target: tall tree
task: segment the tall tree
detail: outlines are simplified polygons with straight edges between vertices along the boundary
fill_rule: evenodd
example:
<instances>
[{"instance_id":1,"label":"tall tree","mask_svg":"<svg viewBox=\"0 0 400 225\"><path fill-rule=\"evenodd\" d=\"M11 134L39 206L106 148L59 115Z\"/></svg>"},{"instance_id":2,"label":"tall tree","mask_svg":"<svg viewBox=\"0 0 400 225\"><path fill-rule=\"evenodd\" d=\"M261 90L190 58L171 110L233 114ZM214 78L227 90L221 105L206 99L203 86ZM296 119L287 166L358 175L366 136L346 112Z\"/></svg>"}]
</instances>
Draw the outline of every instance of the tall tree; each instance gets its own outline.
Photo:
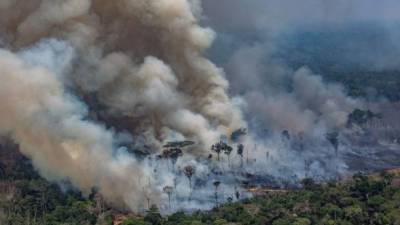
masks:
<instances>
[{"instance_id":1,"label":"tall tree","mask_svg":"<svg viewBox=\"0 0 400 225\"><path fill-rule=\"evenodd\" d=\"M217 180L218 181L214 181L213 184L215 188L215 195L216 207L218 207L218 189L221 183L221 182Z\"/></svg>"},{"instance_id":2,"label":"tall tree","mask_svg":"<svg viewBox=\"0 0 400 225\"><path fill-rule=\"evenodd\" d=\"M221 143L222 141L218 143L217 143L213 145L212 144L211 150L217 153L217 161L220 161L220 155L223 150Z\"/></svg>"},{"instance_id":3,"label":"tall tree","mask_svg":"<svg viewBox=\"0 0 400 225\"><path fill-rule=\"evenodd\" d=\"M241 161L241 167L243 167L243 160L244 146L243 144L239 144L237 147L237 153L240 157Z\"/></svg>"},{"instance_id":4,"label":"tall tree","mask_svg":"<svg viewBox=\"0 0 400 225\"><path fill-rule=\"evenodd\" d=\"M228 159L228 165L230 165L230 155L232 151L233 150L231 146L227 145L226 145L224 149L224 153L227 155Z\"/></svg>"},{"instance_id":5,"label":"tall tree","mask_svg":"<svg viewBox=\"0 0 400 225\"><path fill-rule=\"evenodd\" d=\"M171 186L166 186L163 188L163 192L167 194L168 195L169 209L171 209L171 196L173 192L173 187Z\"/></svg>"},{"instance_id":6,"label":"tall tree","mask_svg":"<svg viewBox=\"0 0 400 225\"><path fill-rule=\"evenodd\" d=\"M334 148L335 152L335 155L338 156L339 140L338 135L339 137L339 133L337 132L331 132L333 133L328 133L326 134L326 138L331 144Z\"/></svg>"},{"instance_id":7,"label":"tall tree","mask_svg":"<svg viewBox=\"0 0 400 225\"><path fill-rule=\"evenodd\" d=\"M192 178L196 171L195 167L190 165L186 165L188 166L185 166L183 171L186 177L188 178L189 182L190 189L192 190Z\"/></svg>"}]
</instances>

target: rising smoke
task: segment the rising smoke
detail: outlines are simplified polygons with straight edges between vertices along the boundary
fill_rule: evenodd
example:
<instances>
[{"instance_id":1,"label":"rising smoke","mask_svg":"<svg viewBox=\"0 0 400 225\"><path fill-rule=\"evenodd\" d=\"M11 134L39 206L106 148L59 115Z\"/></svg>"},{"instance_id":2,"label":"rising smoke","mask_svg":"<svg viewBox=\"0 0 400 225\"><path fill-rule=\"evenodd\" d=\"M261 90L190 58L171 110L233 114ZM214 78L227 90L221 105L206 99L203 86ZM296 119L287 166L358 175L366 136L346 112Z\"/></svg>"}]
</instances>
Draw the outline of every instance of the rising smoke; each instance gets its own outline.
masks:
<instances>
[{"instance_id":1,"label":"rising smoke","mask_svg":"<svg viewBox=\"0 0 400 225\"><path fill-rule=\"evenodd\" d=\"M146 183L153 184L146 188L153 202L159 203L158 181L163 184L165 177L155 178L152 173L154 168L147 168L147 162L139 162L123 148L119 148L119 133L130 134L129 140L146 133L144 141L152 153L160 152L160 147L163 142L176 137L190 138L199 145L190 155L205 155L205 150L223 134L227 135L237 128L244 126L239 109L234 105L226 93L229 86L222 71L201 55L211 43L214 35L212 30L198 26L195 15L200 13L197 1L176 0L136 1L123 0L116 2L90 0L31 1L27 3L17 0L1 2L1 37L3 45L1 61L1 101L4 108L1 112L1 133L10 136L20 145L21 151L32 159L33 163L43 176L53 181L67 180L87 194L95 186L107 200L115 204L124 205L136 210L146 200L142 192ZM113 127L112 119L104 121L100 119L125 117L123 129L111 130L106 127ZM103 122L111 122L105 126Z\"/></svg>"},{"instance_id":2,"label":"rising smoke","mask_svg":"<svg viewBox=\"0 0 400 225\"><path fill-rule=\"evenodd\" d=\"M30 158L41 175L54 182L69 182L87 195L95 188L112 204L140 211L150 202L166 208L168 199L163 190L166 186L174 188L174 208L209 208L217 202L220 189L220 202L240 191L244 172L274 179L281 183L288 180L295 182L309 173L329 180L345 170L347 165L338 157L333 157L332 148L324 137L327 132L343 129L347 122L347 116L355 107L362 107L361 101L347 97L342 87L336 84L327 84L307 68L293 70L273 60L264 61L265 52L258 46L247 46L236 51L230 59L226 70L227 74L203 56L215 37L214 31L200 26L198 21L203 19L200 0L120 0L116 1L96 0L0 0L0 47L0 101L2 105L0 112L0 133L11 138L20 145L21 152ZM247 147L244 159L229 153L219 162L208 159L211 145L222 139L227 140L235 130L248 126L245 117L252 124L261 124L240 141ZM159 158L164 144L169 141L181 141L186 139L193 141L197 144L187 148L175 164ZM193 179L194 189L182 170L189 165L196 169ZM292 138L308 144L306 150L292 144ZM131 152L138 150L150 155L143 158L137 157ZM262 126L272 131L264 136L258 131ZM282 140L281 131L292 137ZM272 76L261 77L268 70ZM224 180L220 186L215 185L217 180ZM231 98L229 92L237 97Z\"/></svg>"}]
</instances>

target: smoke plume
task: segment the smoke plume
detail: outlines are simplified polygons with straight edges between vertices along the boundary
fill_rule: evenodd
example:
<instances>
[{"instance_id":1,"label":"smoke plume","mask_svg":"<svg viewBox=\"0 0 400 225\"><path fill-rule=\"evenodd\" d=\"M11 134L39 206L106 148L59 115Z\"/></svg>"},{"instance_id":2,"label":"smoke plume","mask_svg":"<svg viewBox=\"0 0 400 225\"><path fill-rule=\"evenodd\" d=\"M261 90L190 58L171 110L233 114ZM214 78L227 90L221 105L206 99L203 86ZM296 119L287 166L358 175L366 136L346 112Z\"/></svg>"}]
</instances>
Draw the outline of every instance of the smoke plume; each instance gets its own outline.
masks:
<instances>
[{"instance_id":1,"label":"smoke plume","mask_svg":"<svg viewBox=\"0 0 400 225\"><path fill-rule=\"evenodd\" d=\"M241 118L240 110L233 104L227 93L229 85L222 71L201 55L211 45L215 33L210 29L199 27L196 16L200 14L199 2L182 0L140 1L121 0L116 2L97 0L37 0L25 2L19 0L1 1L0 8L0 30L3 49L1 53L1 100L0 129L2 134L11 136L20 146L22 152L31 158L35 166L43 176L53 181L67 180L87 194L95 186L110 203L121 204L136 210L145 201L142 193L143 183L153 183L153 179L145 162L139 162L118 143L122 136L134 145L141 141L140 136L145 135L144 145L151 146L151 153L158 153L163 142L178 137L192 139L198 146L192 155L205 155L205 149L219 139L220 135L228 135L234 130L245 125ZM152 201L156 203L160 190L145 189L152 195ZM122 125L111 118L125 118ZM145 181L140 181L140 177L147 177Z\"/></svg>"}]
</instances>

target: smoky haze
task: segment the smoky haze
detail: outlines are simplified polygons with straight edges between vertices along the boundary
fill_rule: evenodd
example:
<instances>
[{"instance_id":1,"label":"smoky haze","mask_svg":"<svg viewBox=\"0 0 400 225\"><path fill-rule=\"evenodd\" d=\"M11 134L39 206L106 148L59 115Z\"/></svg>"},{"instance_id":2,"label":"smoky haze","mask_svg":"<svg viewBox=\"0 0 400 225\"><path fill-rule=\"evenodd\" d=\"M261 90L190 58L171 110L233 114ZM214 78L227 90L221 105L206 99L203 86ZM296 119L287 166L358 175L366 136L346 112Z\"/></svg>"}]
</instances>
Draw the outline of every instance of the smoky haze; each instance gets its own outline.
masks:
<instances>
[{"instance_id":1,"label":"smoky haze","mask_svg":"<svg viewBox=\"0 0 400 225\"><path fill-rule=\"evenodd\" d=\"M210 25L218 31L219 36L209 53L215 62L224 67L232 87L231 93L240 95L247 99L245 110L249 110L252 118L256 117L267 126L273 129L284 130L310 131L316 128L320 133L321 124L329 129L335 129L346 123L346 115L356 107L363 108L363 101L346 97L346 90L338 84L328 84L324 77L336 72L351 73L358 72L358 77L363 75L359 70L376 71L399 70L400 61L396 58L400 55L400 46L397 41L400 18L396 12L400 5L397 1L383 1L378 3L374 1L304 1L297 3L290 1L276 1L272 0L262 1L211 1L205 0L203 3L205 15L202 20L204 24ZM304 96L306 92L312 93L312 98ZM298 84L303 81L304 85Z\"/></svg>"},{"instance_id":2,"label":"smoky haze","mask_svg":"<svg viewBox=\"0 0 400 225\"><path fill-rule=\"evenodd\" d=\"M210 0L202 0L205 13L205 21L210 23L219 30L228 29L249 29L275 28L280 29L288 25L321 24L321 23L329 25L344 24L355 22L365 21L386 22L386 23L397 22L400 18L397 11L400 6L400 2L393 0L386 0L378 2L371 0L340 0L336 1L324 0L319 1L309 0L305 0L300 3L290 0L250 0L245 2L238 0L222 0L217 2Z\"/></svg>"}]
</instances>

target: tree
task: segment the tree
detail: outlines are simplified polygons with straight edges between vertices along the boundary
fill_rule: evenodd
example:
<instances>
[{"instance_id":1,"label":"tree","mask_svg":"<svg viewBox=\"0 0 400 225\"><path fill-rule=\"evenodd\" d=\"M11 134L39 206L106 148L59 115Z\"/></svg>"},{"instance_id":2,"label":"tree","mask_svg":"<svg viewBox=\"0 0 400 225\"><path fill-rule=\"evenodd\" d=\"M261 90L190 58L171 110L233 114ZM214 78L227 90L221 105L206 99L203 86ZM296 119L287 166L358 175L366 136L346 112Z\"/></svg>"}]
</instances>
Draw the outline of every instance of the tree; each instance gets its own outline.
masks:
<instances>
[{"instance_id":1,"label":"tree","mask_svg":"<svg viewBox=\"0 0 400 225\"><path fill-rule=\"evenodd\" d=\"M238 191L236 185L235 188L235 196L238 201L240 198L240 192Z\"/></svg>"},{"instance_id":2,"label":"tree","mask_svg":"<svg viewBox=\"0 0 400 225\"><path fill-rule=\"evenodd\" d=\"M310 169L312 164L312 161L310 160L305 159L304 166L305 166L304 170L305 168L305 177L308 178L310 174L308 173L310 173Z\"/></svg>"},{"instance_id":3,"label":"tree","mask_svg":"<svg viewBox=\"0 0 400 225\"><path fill-rule=\"evenodd\" d=\"M241 160L241 168L243 165L243 160L244 146L243 144L239 144L237 147L237 154L240 156Z\"/></svg>"},{"instance_id":4,"label":"tree","mask_svg":"<svg viewBox=\"0 0 400 225\"><path fill-rule=\"evenodd\" d=\"M151 223L147 222L137 219L128 219L124 221L121 225L151 225Z\"/></svg>"},{"instance_id":5,"label":"tree","mask_svg":"<svg viewBox=\"0 0 400 225\"><path fill-rule=\"evenodd\" d=\"M218 208L218 187L220 186L221 182L217 180L218 181L214 181L213 184L215 188L215 195L216 205Z\"/></svg>"},{"instance_id":6,"label":"tree","mask_svg":"<svg viewBox=\"0 0 400 225\"><path fill-rule=\"evenodd\" d=\"M211 150L217 153L217 161L220 161L220 154L223 150L221 143L222 141L218 143L217 143L213 145L212 144Z\"/></svg>"},{"instance_id":7,"label":"tree","mask_svg":"<svg viewBox=\"0 0 400 225\"><path fill-rule=\"evenodd\" d=\"M380 114L376 114L367 109L366 111L359 109L355 109L353 112L348 115L348 125L357 124L357 125L361 125L366 123L370 120L374 118L378 118L379 120L382 116Z\"/></svg>"},{"instance_id":8,"label":"tree","mask_svg":"<svg viewBox=\"0 0 400 225\"><path fill-rule=\"evenodd\" d=\"M217 153L217 160L220 161L220 153L223 152L229 156L233 150L231 146L230 146L226 143L221 140L221 141L213 145L212 146L211 150ZM229 161L229 158L228 159Z\"/></svg>"},{"instance_id":9,"label":"tree","mask_svg":"<svg viewBox=\"0 0 400 225\"><path fill-rule=\"evenodd\" d=\"M383 171L383 173L382 171L380 175L383 179L383 181L386 186L390 186L388 185L392 184L394 177L394 175L386 171Z\"/></svg>"},{"instance_id":10,"label":"tree","mask_svg":"<svg viewBox=\"0 0 400 225\"><path fill-rule=\"evenodd\" d=\"M308 190L312 190L316 185L313 179L311 178L306 178L302 180L301 183L304 189Z\"/></svg>"},{"instance_id":11,"label":"tree","mask_svg":"<svg viewBox=\"0 0 400 225\"><path fill-rule=\"evenodd\" d=\"M179 148L175 147L176 148L165 149L162 154L163 155L160 155L161 158L170 159L173 166L175 166L176 163L179 157L181 157L183 155L183 151Z\"/></svg>"},{"instance_id":12,"label":"tree","mask_svg":"<svg viewBox=\"0 0 400 225\"><path fill-rule=\"evenodd\" d=\"M366 215L364 215L362 208L358 205L355 205L347 207L344 210L345 215L346 219L347 219L353 223L354 224L364 224L366 223L362 223L367 219Z\"/></svg>"},{"instance_id":13,"label":"tree","mask_svg":"<svg viewBox=\"0 0 400 225\"><path fill-rule=\"evenodd\" d=\"M326 135L326 139L331 143L335 150L335 154L337 158L338 155L339 141L338 137L339 135L339 133L337 132L333 132L331 133L327 133Z\"/></svg>"},{"instance_id":14,"label":"tree","mask_svg":"<svg viewBox=\"0 0 400 225\"><path fill-rule=\"evenodd\" d=\"M144 218L144 222L145 221L153 225L159 225L163 224L163 219L161 215L157 206L156 205L152 205L148 212Z\"/></svg>"},{"instance_id":15,"label":"tree","mask_svg":"<svg viewBox=\"0 0 400 225\"><path fill-rule=\"evenodd\" d=\"M290 134L288 130L284 130L281 135L283 136L281 137L285 140L289 141L291 138Z\"/></svg>"},{"instance_id":16,"label":"tree","mask_svg":"<svg viewBox=\"0 0 400 225\"><path fill-rule=\"evenodd\" d=\"M358 173L353 176L354 181L354 186L352 187L352 191L365 199L363 200L368 200L370 188L370 183L368 177L362 173Z\"/></svg>"},{"instance_id":17,"label":"tree","mask_svg":"<svg viewBox=\"0 0 400 225\"><path fill-rule=\"evenodd\" d=\"M171 196L173 191L173 187L169 186L165 186L163 189L163 192L167 194L168 196L169 207L171 210Z\"/></svg>"},{"instance_id":18,"label":"tree","mask_svg":"<svg viewBox=\"0 0 400 225\"><path fill-rule=\"evenodd\" d=\"M311 221L307 218L298 218L294 221L293 225L310 225L311 223Z\"/></svg>"},{"instance_id":19,"label":"tree","mask_svg":"<svg viewBox=\"0 0 400 225\"><path fill-rule=\"evenodd\" d=\"M230 155L232 151L233 150L231 146L227 145L226 145L224 149L224 153L227 155L228 159L228 165L230 165Z\"/></svg>"},{"instance_id":20,"label":"tree","mask_svg":"<svg viewBox=\"0 0 400 225\"><path fill-rule=\"evenodd\" d=\"M188 166L185 166L183 171L186 177L188 178L189 182L190 189L192 190L192 178L196 171L195 167L190 165L186 165Z\"/></svg>"}]
</instances>

